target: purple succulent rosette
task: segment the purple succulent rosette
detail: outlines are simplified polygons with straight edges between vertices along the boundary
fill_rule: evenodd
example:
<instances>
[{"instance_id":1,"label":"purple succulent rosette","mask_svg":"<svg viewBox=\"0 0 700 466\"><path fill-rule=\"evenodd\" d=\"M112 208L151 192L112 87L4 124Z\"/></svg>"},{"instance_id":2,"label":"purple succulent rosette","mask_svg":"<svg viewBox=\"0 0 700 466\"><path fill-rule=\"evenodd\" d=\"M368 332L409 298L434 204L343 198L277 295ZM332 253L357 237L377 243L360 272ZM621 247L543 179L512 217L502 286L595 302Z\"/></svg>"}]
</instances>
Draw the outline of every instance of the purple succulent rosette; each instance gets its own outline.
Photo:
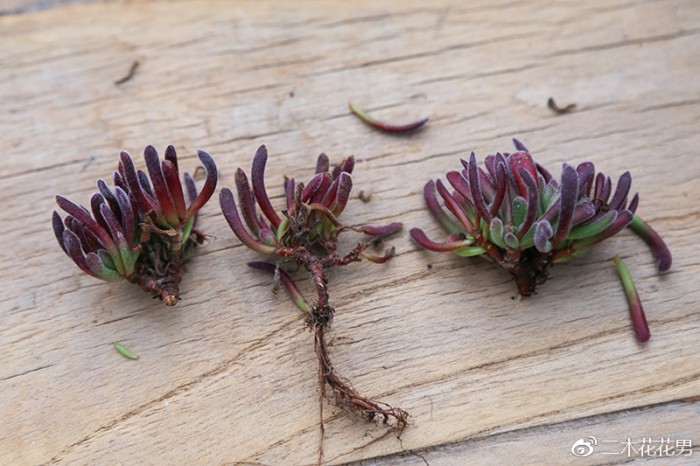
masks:
<instances>
[{"instance_id":1,"label":"purple succulent rosette","mask_svg":"<svg viewBox=\"0 0 700 466\"><path fill-rule=\"evenodd\" d=\"M144 153L148 174L136 168L130 154L121 152L118 170L113 173L114 188L110 188L104 180L97 180L98 191L92 196L89 210L60 195L56 196L56 202L68 215L62 220L57 211L53 212L53 228L59 244L66 254L87 274L106 281L124 279L140 286L168 305L175 305L179 299L179 285L182 277L184 262L196 245L204 242L205 236L196 229L197 213L213 194L217 183L217 168L211 156L202 150L198 150L198 156L206 172L206 181L201 192L197 193L195 181L188 173L184 174L185 190L181 184L177 156L173 146L168 146L162 163L155 148L147 146Z\"/></svg>"},{"instance_id":2,"label":"purple succulent rosette","mask_svg":"<svg viewBox=\"0 0 700 466\"><path fill-rule=\"evenodd\" d=\"M629 227L648 243L657 261L659 272L669 270L672 261L670 251L658 234L635 214L639 200L637 193L628 201L632 178L629 172L622 173L614 190L610 177L596 173L593 162L584 162L575 167L564 163L560 180L556 180L545 168L535 162L526 147L515 139L516 152L490 155L484 159L485 170L478 166L473 152L469 161L462 160L463 170L447 172L446 177L453 190L445 186L441 180L429 181L423 191L428 210L449 234L446 242L432 242L421 229L413 228L410 233L415 242L426 249L438 252L452 252L461 256L485 256L499 264L511 273L521 296L531 296L537 287L547 280L550 267L554 264L585 253L589 248ZM452 217L445 211L438 200L438 194Z\"/></svg>"},{"instance_id":3,"label":"purple succulent rosette","mask_svg":"<svg viewBox=\"0 0 700 466\"><path fill-rule=\"evenodd\" d=\"M220 193L220 202L225 217L236 236L248 247L260 253L290 258L311 271L318 268L323 269L338 265L345 265L363 258L378 263L384 263L393 256L393 248L379 256L367 252L367 248L377 239L393 234L401 229L402 224L397 222L380 227L374 226L355 227L343 225L338 218L346 207L352 187L352 171L354 167L354 157L350 156L330 171L328 157L324 153L319 156L315 174L307 185L296 183L294 179L286 179L284 183L286 208L278 214L271 205L264 183L264 172L268 156L265 146L261 146L255 154L252 169L252 190L244 171L239 168L236 173L236 183L240 213L230 189L224 187ZM341 256L337 250L337 241L340 234L349 230L364 233L370 237L369 241L360 242L348 254ZM320 307L327 305L327 299L319 295ZM257 214L256 203L263 215Z\"/></svg>"},{"instance_id":4,"label":"purple succulent rosette","mask_svg":"<svg viewBox=\"0 0 700 466\"><path fill-rule=\"evenodd\" d=\"M382 264L393 256L393 247L382 255L372 254L366 250L379 239L402 229L402 223L393 223L383 226L365 226L357 227L344 225L339 219L348 202L353 184L351 174L354 167L354 157L350 156L331 169L328 157L322 153L318 158L315 174L307 184L295 182L293 178L284 180L286 208L279 213L273 208L265 187L264 174L268 156L265 146L261 146L254 155L250 184L244 171L239 168L235 177L238 199L238 205L231 190L223 188L220 193L220 202L225 217L234 233L247 248L271 256L272 262L250 262L248 266L275 276L277 282L283 285L299 308L307 314L307 323L315 334L315 347L324 384L331 388L337 405L349 411L362 414L368 418L382 417L386 423L392 417L402 429L408 417L404 411L363 397L353 390L342 377L338 376L328 357L324 331L330 325L334 312L329 303L326 270L334 266L343 266L363 259ZM311 275L317 294L317 301L311 304L304 298L293 280L279 265L285 261L291 261L307 270ZM338 236L345 231L364 233L370 239L358 243L351 251L341 256L337 249Z\"/></svg>"}]
</instances>

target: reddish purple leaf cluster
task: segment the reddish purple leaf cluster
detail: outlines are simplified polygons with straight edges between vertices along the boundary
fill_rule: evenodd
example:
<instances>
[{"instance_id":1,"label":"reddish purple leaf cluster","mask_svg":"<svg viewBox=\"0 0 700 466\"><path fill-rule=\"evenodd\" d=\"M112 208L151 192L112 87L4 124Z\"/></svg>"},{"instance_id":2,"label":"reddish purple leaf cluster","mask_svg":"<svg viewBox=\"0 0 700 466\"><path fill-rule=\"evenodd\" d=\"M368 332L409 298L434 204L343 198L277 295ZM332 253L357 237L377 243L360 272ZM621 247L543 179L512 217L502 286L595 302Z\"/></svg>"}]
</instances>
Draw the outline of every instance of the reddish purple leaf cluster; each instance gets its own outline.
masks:
<instances>
[{"instance_id":1,"label":"reddish purple leaf cluster","mask_svg":"<svg viewBox=\"0 0 700 466\"><path fill-rule=\"evenodd\" d=\"M310 269L313 262L322 258L323 267L348 264L362 257L374 262L382 263L389 259L393 250L381 257L365 252L373 240L362 242L346 256L341 257L336 250L337 236L347 230L355 230L376 238L386 236L398 231L402 225L395 223L379 227L374 226L352 227L343 225L338 219L349 199L352 186L351 174L354 167L354 159L351 155L330 171L328 156L321 154L318 158L315 175L306 185L287 178L284 183L286 208L278 214L271 205L264 183L264 172L268 156L265 146L261 146L254 157L251 174L252 190L245 172L239 168L235 177L240 215L232 192L227 188L221 189L220 202L224 215L233 231L243 244L258 252L292 258L300 264ZM263 215L257 214L256 203L260 210Z\"/></svg>"},{"instance_id":2,"label":"reddish purple leaf cluster","mask_svg":"<svg viewBox=\"0 0 700 466\"><path fill-rule=\"evenodd\" d=\"M252 190L244 170L238 169L236 176L239 211L232 192L228 188L221 189L220 202L225 217L236 236L250 249L273 256L273 262L250 262L249 267L272 274L285 287L297 306L307 314L307 323L314 333L315 349L318 358L323 394L326 386L330 387L336 405L350 412L362 415L371 420L380 417L387 423L393 418L397 427L403 429L407 423L407 413L401 409L361 396L335 371L328 354L325 333L333 318L334 310L330 305L325 270L331 267L346 265L364 258L381 264L393 256L393 248L381 256L368 253L366 249L378 239L396 232L403 226L398 222L379 227L373 226L354 227L343 225L339 219L350 198L354 157L348 157L331 170L326 154L319 155L316 167L316 173L306 185L287 178L284 183L286 208L278 214L272 206L264 185L264 172L268 156L265 146L261 146L254 157L251 175ZM311 305L304 298L293 280L279 265L285 257L310 272L317 294L317 301ZM348 229L369 235L370 239L360 243L345 255L338 254L337 245L338 236ZM258 214L256 204L262 213Z\"/></svg>"},{"instance_id":3,"label":"reddish purple leaf cluster","mask_svg":"<svg viewBox=\"0 0 700 466\"><path fill-rule=\"evenodd\" d=\"M436 242L429 239L421 229L411 229L411 236L421 247L438 252L453 252L461 256L487 256L510 272L521 296L529 296L534 293L537 285L544 283L554 262L561 261L585 252L592 246L614 235L629 226L647 241L658 261L659 271L669 270L671 263L671 253L659 236L635 214L639 200L637 193L628 201L632 179L629 171L621 175L614 190L611 179L600 172L596 174L593 162L584 162L575 167L565 164L559 182L543 167L535 162L523 144L514 139L516 152L490 155L485 158L485 170L478 166L473 152L469 161L462 160L463 170L448 172L446 177L453 190L448 189L440 180L428 182L424 188L424 197L429 211L449 234L446 242ZM452 216L445 212L438 201L436 190Z\"/></svg>"},{"instance_id":4,"label":"reddish purple leaf cluster","mask_svg":"<svg viewBox=\"0 0 700 466\"><path fill-rule=\"evenodd\" d=\"M177 156L173 146L168 146L162 164L155 149L150 145L143 151L148 174L136 168L128 153L122 151L117 171L113 173L114 188L110 188L102 179L97 182L98 191L91 198L91 211L60 195L56 196L57 204L68 214L63 221L57 212L53 212L53 228L60 246L81 270L97 278L110 281L122 278L138 285L158 297L167 305L175 305L179 299L179 286L185 260L193 248L204 240L204 235L195 229L197 213L213 194L217 183L217 168L211 156L202 150L197 152L207 174L204 187L198 195L194 179L188 173L184 173L185 191L181 185ZM185 200L186 189L189 206Z\"/></svg>"}]
</instances>

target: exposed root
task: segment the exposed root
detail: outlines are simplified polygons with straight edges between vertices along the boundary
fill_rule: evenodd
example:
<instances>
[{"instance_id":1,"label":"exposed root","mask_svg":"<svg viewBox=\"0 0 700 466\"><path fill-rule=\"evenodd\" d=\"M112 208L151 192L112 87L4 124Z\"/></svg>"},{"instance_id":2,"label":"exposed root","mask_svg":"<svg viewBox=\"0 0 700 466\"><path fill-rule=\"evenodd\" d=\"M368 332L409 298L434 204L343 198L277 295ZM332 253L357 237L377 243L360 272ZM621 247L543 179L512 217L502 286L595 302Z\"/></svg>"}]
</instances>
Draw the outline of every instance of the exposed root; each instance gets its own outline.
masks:
<instances>
[{"instance_id":1,"label":"exposed root","mask_svg":"<svg viewBox=\"0 0 700 466\"><path fill-rule=\"evenodd\" d=\"M372 400L359 394L344 377L337 373L330 359L326 339L326 330L330 325L333 317L334 309L328 305L321 306L315 305L312 309L307 319L307 323L314 333L314 345L319 364L319 424L320 438L318 452L318 465L323 463L323 445L325 430L323 416L323 399L329 399L336 406L353 415L359 416L370 422L381 419L384 425L391 425L391 429L371 443L381 440L394 431L402 432L408 424L408 413L400 408L394 408L385 403ZM327 386L330 390L330 395L326 390Z\"/></svg>"},{"instance_id":2,"label":"exposed root","mask_svg":"<svg viewBox=\"0 0 700 466\"><path fill-rule=\"evenodd\" d=\"M181 281L183 273L183 266L181 262L176 263L178 264L171 263L163 275L156 274L155 271L136 274L134 274L132 282L138 285L143 289L159 299L167 306L173 306L181 299L179 295L179 285Z\"/></svg>"},{"instance_id":3,"label":"exposed root","mask_svg":"<svg viewBox=\"0 0 700 466\"><path fill-rule=\"evenodd\" d=\"M371 421L381 418L383 423L389 425L391 419L395 421L394 427L402 430L408 425L408 413L400 408L394 408L385 403L372 400L361 395L353 388L346 379L338 374L330 360L327 345L325 331L332 319L333 310L329 305L322 308L315 306L307 321L314 333L315 350L319 363L319 370L322 382L321 392L325 394L325 387L328 386L331 390L334 404L349 413L358 414L366 420Z\"/></svg>"},{"instance_id":4,"label":"exposed root","mask_svg":"<svg viewBox=\"0 0 700 466\"><path fill-rule=\"evenodd\" d=\"M139 262L136 271L129 279L132 283L137 284L143 289L162 301L166 306L174 306L180 300L179 287L185 268L185 264L182 258L185 251L177 239L173 239L174 244L168 245L156 243L150 248L142 253L143 260ZM187 251L206 240L206 236L193 229L190 238L186 243ZM175 245L179 249L173 250Z\"/></svg>"},{"instance_id":5,"label":"exposed root","mask_svg":"<svg viewBox=\"0 0 700 466\"><path fill-rule=\"evenodd\" d=\"M521 258L516 262L502 264L508 269L516 284L520 297L528 297L534 294L537 286L545 283L549 276L549 269L552 264L552 260L549 255L540 253L534 250L528 250L523 252L529 257Z\"/></svg>"}]
</instances>

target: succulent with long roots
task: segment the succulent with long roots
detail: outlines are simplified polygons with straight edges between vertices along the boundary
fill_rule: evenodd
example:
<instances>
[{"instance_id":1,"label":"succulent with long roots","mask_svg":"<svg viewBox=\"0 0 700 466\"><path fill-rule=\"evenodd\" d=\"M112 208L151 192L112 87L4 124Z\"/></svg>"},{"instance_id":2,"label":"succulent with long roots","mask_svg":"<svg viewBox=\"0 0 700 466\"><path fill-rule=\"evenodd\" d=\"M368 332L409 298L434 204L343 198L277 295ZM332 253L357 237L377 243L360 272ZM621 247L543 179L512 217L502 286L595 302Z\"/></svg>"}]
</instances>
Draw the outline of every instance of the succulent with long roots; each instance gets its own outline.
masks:
<instances>
[{"instance_id":1,"label":"succulent with long roots","mask_svg":"<svg viewBox=\"0 0 700 466\"><path fill-rule=\"evenodd\" d=\"M329 303L326 270L331 267L346 265L364 258L373 262L382 263L390 259L394 252L393 248L380 256L367 252L368 247L379 239L402 229L399 222L380 227L374 226L353 227L342 224L339 219L350 197L354 159L351 155L331 170L326 154L319 155L315 174L307 184L296 183L294 179L284 179L286 208L279 213L272 207L264 183L264 172L268 156L265 146L261 146L254 157L251 174L252 190L245 172L239 168L235 178L238 195L238 208L231 189L221 189L220 202L224 215L233 231L243 244L255 251L272 256L272 262L250 262L249 267L275 275L277 282L283 285L298 307L306 313L306 321L314 334L314 344L319 363L321 397L326 394L326 385L331 389L332 398L337 406L371 420L380 418L387 424L392 418L400 429L406 426L407 412L362 396L354 390L348 382L336 372L329 358L325 334L334 315L334 310ZM311 303L304 298L291 277L279 265L290 260L310 272L317 294L317 302ZM349 230L366 234L370 238L359 243L344 256L337 251L337 240L340 234ZM263 215L257 213L258 206Z\"/></svg>"},{"instance_id":2,"label":"succulent with long roots","mask_svg":"<svg viewBox=\"0 0 700 466\"><path fill-rule=\"evenodd\" d=\"M596 173L593 162L584 162L575 167L564 163L560 181L556 180L545 168L534 162L529 152L521 142L514 140L517 152L489 155L484 160L485 170L478 166L474 152L468 161L462 160L463 170L447 172L446 177L452 188L448 189L440 179L426 183L423 193L428 210L449 234L446 242L436 242L429 239L421 229L413 228L410 233L415 242L426 249L438 252L452 252L460 256L481 256L489 258L510 272L521 296L531 296L537 287L546 281L552 265L582 254L596 244L629 227L648 243L657 261L659 272L670 269L672 260L670 251L659 235L636 214L639 198L637 193L628 201L632 178L629 172L622 173L614 191L610 177ZM648 334L637 332L637 338L641 341L648 339ZM633 312L633 320L643 318L643 312ZM451 216L440 206L439 195ZM634 329L644 327L635 321Z\"/></svg>"},{"instance_id":3,"label":"succulent with long roots","mask_svg":"<svg viewBox=\"0 0 700 466\"><path fill-rule=\"evenodd\" d=\"M202 150L198 150L198 156L206 172L206 181L201 192L197 193L195 181L188 173L184 174L185 190L181 184L177 156L173 146L168 146L162 163L157 152L152 146L146 146L144 153L148 174L136 168L128 152L121 152L118 168L113 174L114 187L110 188L102 178L97 183L98 192L92 195L89 210L60 195L56 195L56 202L68 215L62 220L57 211L53 212L53 228L59 245L81 270L94 277L107 281L124 279L141 287L170 306L178 302L184 263L196 245L204 242L205 236L196 229L197 213L213 195L217 182L217 168L211 156ZM185 191L189 203L185 199Z\"/></svg>"}]
</instances>

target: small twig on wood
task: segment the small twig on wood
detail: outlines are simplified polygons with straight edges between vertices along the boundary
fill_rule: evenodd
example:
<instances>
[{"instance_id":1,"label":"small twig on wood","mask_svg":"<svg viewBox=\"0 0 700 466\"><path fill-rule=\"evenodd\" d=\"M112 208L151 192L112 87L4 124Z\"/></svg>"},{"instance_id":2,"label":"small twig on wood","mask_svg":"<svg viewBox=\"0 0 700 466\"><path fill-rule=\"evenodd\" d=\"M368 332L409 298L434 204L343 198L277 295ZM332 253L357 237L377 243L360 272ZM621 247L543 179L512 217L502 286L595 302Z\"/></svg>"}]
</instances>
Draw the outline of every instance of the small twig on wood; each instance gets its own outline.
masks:
<instances>
[{"instance_id":1,"label":"small twig on wood","mask_svg":"<svg viewBox=\"0 0 700 466\"><path fill-rule=\"evenodd\" d=\"M129 69L129 70L125 76L119 79L114 82L115 85L118 86L127 82L132 79L135 74L136 71L140 64L138 60L134 60L136 61L133 61Z\"/></svg>"},{"instance_id":2,"label":"small twig on wood","mask_svg":"<svg viewBox=\"0 0 700 466\"><path fill-rule=\"evenodd\" d=\"M91 155L82 166L80 170L80 173L86 172L85 171L91 163L95 160L95 156L93 155Z\"/></svg>"},{"instance_id":3,"label":"small twig on wood","mask_svg":"<svg viewBox=\"0 0 700 466\"><path fill-rule=\"evenodd\" d=\"M572 111L576 108L576 103L569 104L564 107L559 107L556 103L553 97L549 97L547 104L548 108L558 114L564 114L568 113Z\"/></svg>"}]
</instances>

